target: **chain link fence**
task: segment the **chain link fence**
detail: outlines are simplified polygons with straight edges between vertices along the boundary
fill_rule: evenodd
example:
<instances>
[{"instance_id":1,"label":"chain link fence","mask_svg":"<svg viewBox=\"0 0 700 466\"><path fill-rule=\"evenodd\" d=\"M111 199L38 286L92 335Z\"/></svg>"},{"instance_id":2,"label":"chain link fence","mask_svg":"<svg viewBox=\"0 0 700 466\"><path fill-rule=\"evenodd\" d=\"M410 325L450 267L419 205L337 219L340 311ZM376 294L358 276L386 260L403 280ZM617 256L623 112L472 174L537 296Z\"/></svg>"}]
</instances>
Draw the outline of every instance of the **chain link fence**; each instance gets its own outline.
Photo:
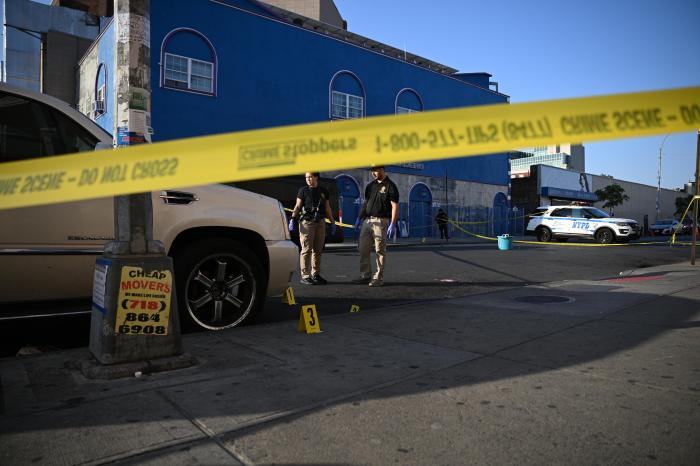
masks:
<instances>
[{"instance_id":1,"label":"chain link fence","mask_svg":"<svg viewBox=\"0 0 700 466\"><path fill-rule=\"evenodd\" d=\"M448 230L450 238L468 238L472 237L468 232L479 235L493 237L506 233L512 236L522 236L525 232L525 214L524 209L514 208L505 210L482 207L462 206L432 207L429 214L422 214L420 222L410 217L407 203L400 203L398 233L401 238L421 238L440 237L439 231L435 217L438 212L438 208L442 208L447 214L450 221L458 224L461 228L454 228L450 223Z\"/></svg>"}]
</instances>

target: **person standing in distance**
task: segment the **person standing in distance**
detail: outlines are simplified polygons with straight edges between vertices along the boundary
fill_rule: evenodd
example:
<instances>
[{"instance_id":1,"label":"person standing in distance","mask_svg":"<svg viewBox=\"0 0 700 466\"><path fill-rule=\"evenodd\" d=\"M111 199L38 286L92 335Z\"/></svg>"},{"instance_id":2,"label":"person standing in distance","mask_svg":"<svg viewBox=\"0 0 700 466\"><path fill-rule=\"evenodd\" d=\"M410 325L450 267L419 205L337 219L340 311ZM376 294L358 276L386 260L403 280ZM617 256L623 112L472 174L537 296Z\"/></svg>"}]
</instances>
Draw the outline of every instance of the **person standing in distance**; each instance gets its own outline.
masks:
<instances>
[{"instance_id":1,"label":"person standing in distance","mask_svg":"<svg viewBox=\"0 0 700 466\"><path fill-rule=\"evenodd\" d=\"M390 180L386 174L383 165L370 168L374 180L365 187L365 201L361 209L360 214L355 224L355 229L360 229L359 238L360 266L360 277L353 282L360 284L367 284L371 287L382 286L385 266L387 238L395 235L398 213L399 191L394 182ZM376 260L376 272L372 275L370 260L370 256L372 244L374 245Z\"/></svg>"},{"instance_id":2,"label":"person standing in distance","mask_svg":"<svg viewBox=\"0 0 700 466\"><path fill-rule=\"evenodd\" d=\"M449 220L447 214L440 208L435 218L437 224L440 232L440 238L442 239L449 240L448 231L448 222Z\"/></svg>"},{"instance_id":3,"label":"person standing in distance","mask_svg":"<svg viewBox=\"0 0 700 466\"><path fill-rule=\"evenodd\" d=\"M336 227L329 201L329 193L325 188L318 186L319 172L305 172L305 180L307 185L298 190L296 202L289 224L289 232L294 231L298 226L301 247L300 258L301 283L307 285L323 285L328 283L320 274L322 252L324 247L326 231L325 218L330 219L330 235L335 234ZM297 222L301 216L301 223Z\"/></svg>"}]
</instances>

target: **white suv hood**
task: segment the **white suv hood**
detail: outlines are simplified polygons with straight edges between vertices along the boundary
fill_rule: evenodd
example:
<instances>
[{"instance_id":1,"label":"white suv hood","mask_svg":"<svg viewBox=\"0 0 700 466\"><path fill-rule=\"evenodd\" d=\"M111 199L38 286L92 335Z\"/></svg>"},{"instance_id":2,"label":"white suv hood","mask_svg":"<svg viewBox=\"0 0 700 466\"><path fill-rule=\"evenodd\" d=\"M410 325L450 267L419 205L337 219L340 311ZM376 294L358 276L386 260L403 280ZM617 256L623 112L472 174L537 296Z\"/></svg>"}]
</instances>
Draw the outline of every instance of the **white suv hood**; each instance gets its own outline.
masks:
<instances>
[{"instance_id":1,"label":"white suv hood","mask_svg":"<svg viewBox=\"0 0 700 466\"><path fill-rule=\"evenodd\" d=\"M264 240L271 241L286 240L285 230L286 226L276 199L225 185L214 184L199 186L185 187L154 192L153 197L155 227L154 235L164 241L166 245L170 244L177 232L192 228L203 227L228 227L256 231ZM160 196L162 192L179 192L193 194L197 200L185 205L164 203Z\"/></svg>"},{"instance_id":2,"label":"white suv hood","mask_svg":"<svg viewBox=\"0 0 700 466\"><path fill-rule=\"evenodd\" d=\"M604 220L612 222L618 222L635 223L639 223L635 220L626 218L610 217L607 217L609 218L602 219L600 220Z\"/></svg>"}]
</instances>

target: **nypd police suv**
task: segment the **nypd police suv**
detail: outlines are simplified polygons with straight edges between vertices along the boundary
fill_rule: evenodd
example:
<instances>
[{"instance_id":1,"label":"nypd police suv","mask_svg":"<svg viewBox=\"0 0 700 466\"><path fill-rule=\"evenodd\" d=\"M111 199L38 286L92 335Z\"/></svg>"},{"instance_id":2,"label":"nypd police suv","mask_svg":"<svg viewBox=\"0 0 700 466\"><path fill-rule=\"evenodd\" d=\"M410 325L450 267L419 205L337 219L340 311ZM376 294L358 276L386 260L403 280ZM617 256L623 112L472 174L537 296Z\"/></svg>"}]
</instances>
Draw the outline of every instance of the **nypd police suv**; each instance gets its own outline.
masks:
<instances>
[{"instance_id":1,"label":"nypd police suv","mask_svg":"<svg viewBox=\"0 0 700 466\"><path fill-rule=\"evenodd\" d=\"M637 239L639 235L639 226L635 220L611 217L605 212L594 207L574 205L567 206L546 206L540 207L531 215L527 227L527 233L536 235L539 242L547 242L553 239L562 242L568 241L569 238L591 238L602 244L609 244L615 242L627 242L631 239Z\"/></svg>"}]
</instances>

